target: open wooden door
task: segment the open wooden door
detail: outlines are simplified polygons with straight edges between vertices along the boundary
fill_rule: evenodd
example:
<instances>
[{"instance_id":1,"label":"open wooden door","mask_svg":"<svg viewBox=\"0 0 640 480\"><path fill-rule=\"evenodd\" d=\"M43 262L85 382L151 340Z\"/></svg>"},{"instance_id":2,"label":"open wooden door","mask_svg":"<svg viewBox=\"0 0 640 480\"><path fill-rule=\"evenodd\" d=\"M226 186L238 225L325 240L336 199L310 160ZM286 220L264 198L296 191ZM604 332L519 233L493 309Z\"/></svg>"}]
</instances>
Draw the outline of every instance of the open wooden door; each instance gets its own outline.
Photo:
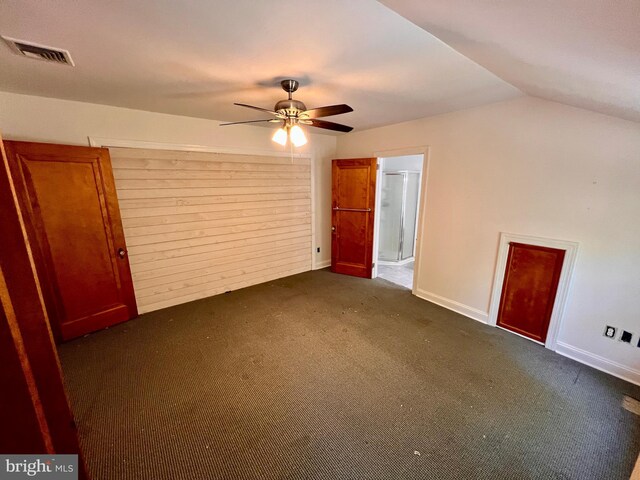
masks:
<instances>
[{"instance_id":1,"label":"open wooden door","mask_svg":"<svg viewBox=\"0 0 640 480\"><path fill-rule=\"evenodd\" d=\"M79 479L86 479L87 475L80 448L76 429L64 389L59 363L38 281L36 270L25 233L23 219L19 210L15 191L0 138L0 223L2 230L0 237L0 383L2 390L0 397L0 451L4 454L79 454Z\"/></svg>"},{"instance_id":2,"label":"open wooden door","mask_svg":"<svg viewBox=\"0 0 640 480\"><path fill-rule=\"evenodd\" d=\"M31 243L53 332L58 340L67 340L132 318L138 315L108 150L99 148L7 141L5 147L28 237Z\"/></svg>"},{"instance_id":3,"label":"open wooden door","mask_svg":"<svg viewBox=\"0 0 640 480\"><path fill-rule=\"evenodd\" d=\"M332 272L367 278L372 278L374 218L377 158L361 158L359 159L339 159L333 160L332 167L332 259L331 268Z\"/></svg>"}]
</instances>

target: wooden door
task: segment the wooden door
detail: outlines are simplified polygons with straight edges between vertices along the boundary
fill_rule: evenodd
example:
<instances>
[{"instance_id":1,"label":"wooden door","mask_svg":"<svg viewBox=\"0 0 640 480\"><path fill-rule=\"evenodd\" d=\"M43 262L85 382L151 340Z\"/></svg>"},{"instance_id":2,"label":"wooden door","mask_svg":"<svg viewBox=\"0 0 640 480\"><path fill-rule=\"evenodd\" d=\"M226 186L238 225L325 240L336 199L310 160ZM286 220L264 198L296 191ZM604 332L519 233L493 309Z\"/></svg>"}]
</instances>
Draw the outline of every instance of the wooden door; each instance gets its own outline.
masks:
<instances>
[{"instance_id":1,"label":"wooden door","mask_svg":"<svg viewBox=\"0 0 640 480\"><path fill-rule=\"evenodd\" d=\"M38 281L36 270L25 233L12 179L0 138L0 223L2 230L0 237L0 383L2 390L0 397L0 451L4 454L79 454L79 479L86 479L87 475L81 453L76 429L64 389L59 363Z\"/></svg>"},{"instance_id":2,"label":"wooden door","mask_svg":"<svg viewBox=\"0 0 640 480\"><path fill-rule=\"evenodd\" d=\"M360 159L341 159L333 160L332 167L332 261L331 268L332 272L368 278L372 278L373 238L377 159L373 158L364 158Z\"/></svg>"},{"instance_id":3,"label":"wooden door","mask_svg":"<svg viewBox=\"0 0 640 480\"><path fill-rule=\"evenodd\" d=\"M34 246L34 254L53 331L59 340L66 340L136 317L137 311L131 276L109 156L108 149L8 141L5 145L29 239Z\"/></svg>"},{"instance_id":4,"label":"wooden door","mask_svg":"<svg viewBox=\"0 0 640 480\"><path fill-rule=\"evenodd\" d=\"M535 340L544 343L546 339L564 258L565 250L510 242L509 250L497 322L498 325Z\"/></svg>"}]
</instances>

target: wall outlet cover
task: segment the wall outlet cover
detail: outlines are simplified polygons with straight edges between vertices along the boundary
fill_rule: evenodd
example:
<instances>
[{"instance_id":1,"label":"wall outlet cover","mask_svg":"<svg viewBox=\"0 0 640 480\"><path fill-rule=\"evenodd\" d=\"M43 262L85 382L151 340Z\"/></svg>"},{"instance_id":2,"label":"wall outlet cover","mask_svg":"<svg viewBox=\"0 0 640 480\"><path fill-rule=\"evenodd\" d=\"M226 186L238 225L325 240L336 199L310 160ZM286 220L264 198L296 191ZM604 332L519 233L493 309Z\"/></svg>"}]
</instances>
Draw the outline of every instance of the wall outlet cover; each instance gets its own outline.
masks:
<instances>
[{"instance_id":1,"label":"wall outlet cover","mask_svg":"<svg viewBox=\"0 0 640 480\"><path fill-rule=\"evenodd\" d=\"M609 338L614 338L616 334L616 328L611 326L606 326L605 330L604 335L605 336Z\"/></svg>"},{"instance_id":2,"label":"wall outlet cover","mask_svg":"<svg viewBox=\"0 0 640 480\"><path fill-rule=\"evenodd\" d=\"M629 343L630 345L632 338L633 334L632 333L627 331L623 331L620 337L620 341L621 341L625 343Z\"/></svg>"}]
</instances>

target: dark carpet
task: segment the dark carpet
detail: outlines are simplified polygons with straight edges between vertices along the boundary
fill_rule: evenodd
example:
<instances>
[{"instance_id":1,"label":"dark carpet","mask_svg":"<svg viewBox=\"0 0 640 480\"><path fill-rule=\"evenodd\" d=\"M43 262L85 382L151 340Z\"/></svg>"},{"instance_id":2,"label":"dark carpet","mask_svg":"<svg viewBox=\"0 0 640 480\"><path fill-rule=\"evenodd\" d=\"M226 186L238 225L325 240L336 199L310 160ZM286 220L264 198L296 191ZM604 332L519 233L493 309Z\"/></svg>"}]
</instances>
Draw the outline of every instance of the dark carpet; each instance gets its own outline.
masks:
<instances>
[{"instance_id":1,"label":"dark carpet","mask_svg":"<svg viewBox=\"0 0 640 480\"><path fill-rule=\"evenodd\" d=\"M627 479L640 449L640 418L620 407L623 394L640 399L640 388L560 356L518 336L479 323L412 296L409 291L382 280L367 280L315 271L162 310L59 347L69 393L89 467L95 479L471 479Z\"/></svg>"}]
</instances>

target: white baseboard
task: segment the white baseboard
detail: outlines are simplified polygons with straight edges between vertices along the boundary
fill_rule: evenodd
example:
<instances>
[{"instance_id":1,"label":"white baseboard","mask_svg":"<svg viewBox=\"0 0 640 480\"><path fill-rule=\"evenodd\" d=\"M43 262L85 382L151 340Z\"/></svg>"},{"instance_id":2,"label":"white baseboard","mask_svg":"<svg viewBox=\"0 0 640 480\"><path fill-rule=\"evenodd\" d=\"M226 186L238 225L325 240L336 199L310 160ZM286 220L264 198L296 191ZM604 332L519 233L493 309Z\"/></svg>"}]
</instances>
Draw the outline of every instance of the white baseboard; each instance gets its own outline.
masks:
<instances>
[{"instance_id":1,"label":"white baseboard","mask_svg":"<svg viewBox=\"0 0 640 480\"><path fill-rule=\"evenodd\" d=\"M480 310L455 301L417 288L414 294L418 297L436 304L477 321L486 324L488 319L488 312L484 312Z\"/></svg>"},{"instance_id":2,"label":"white baseboard","mask_svg":"<svg viewBox=\"0 0 640 480\"><path fill-rule=\"evenodd\" d=\"M313 270L316 270L325 268L331 266L331 259L327 260L326 260L315 262L313 266Z\"/></svg>"},{"instance_id":3,"label":"white baseboard","mask_svg":"<svg viewBox=\"0 0 640 480\"><path fill-rule=\"evenodd\" d=\"M634 384L640 385L640 371L628 367L613 361L571 345L558 341L556 347L556 353L562 355L599 370L617 377Z\"/></svg>"}]
</instances>

